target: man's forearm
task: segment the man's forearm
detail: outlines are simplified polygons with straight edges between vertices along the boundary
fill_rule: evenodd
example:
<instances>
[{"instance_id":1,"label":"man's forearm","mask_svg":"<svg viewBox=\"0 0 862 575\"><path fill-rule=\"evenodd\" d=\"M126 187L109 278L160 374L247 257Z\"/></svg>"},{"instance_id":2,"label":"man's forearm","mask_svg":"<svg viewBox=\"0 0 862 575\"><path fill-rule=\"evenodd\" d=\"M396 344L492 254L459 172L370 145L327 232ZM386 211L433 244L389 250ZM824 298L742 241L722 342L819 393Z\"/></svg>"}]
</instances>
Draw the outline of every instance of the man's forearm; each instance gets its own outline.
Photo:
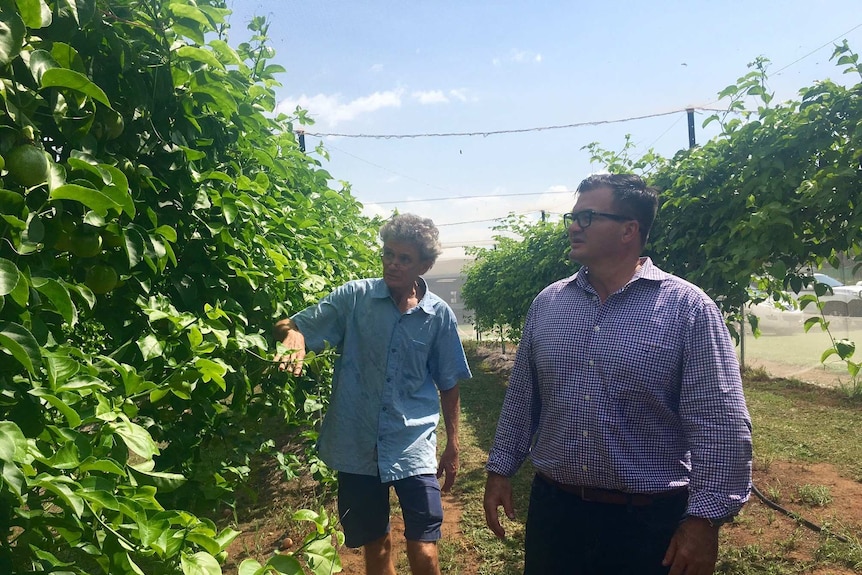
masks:
<instances>
[{"instance_id":1,"label":"man's forearm","mask_svg":"<svg viewBox=\"0 0 862 575\"><path fill-rule=\"evenodd\" d=\"M458 437L459 429L460 407L460 397L459 386L456 384L453 388L441 392L441 403L442 411L447 437L447 445L451 445L456 448L460 447Z\"/></svg>"}]
</instances>

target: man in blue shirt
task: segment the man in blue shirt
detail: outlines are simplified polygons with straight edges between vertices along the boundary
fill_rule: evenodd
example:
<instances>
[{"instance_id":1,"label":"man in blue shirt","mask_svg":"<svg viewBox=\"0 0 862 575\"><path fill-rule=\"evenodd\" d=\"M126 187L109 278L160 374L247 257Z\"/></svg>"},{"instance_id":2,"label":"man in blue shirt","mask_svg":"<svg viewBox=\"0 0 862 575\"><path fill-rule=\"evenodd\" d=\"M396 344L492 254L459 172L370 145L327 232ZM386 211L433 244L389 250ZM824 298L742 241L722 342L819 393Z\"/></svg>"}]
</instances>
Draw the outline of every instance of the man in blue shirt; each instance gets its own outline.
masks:
<instances>
[{"instance_id":1,"label":"man in blue shirt","mask_svg":"<svg viewBox=\"0 0 862 575\"><path fill-rule=\"evenodd\" d=\"M573 276L550 285L535 298L527 317L487 466L488 473L484 501L487 525L500 537L506 535L497 513L500 506L511 519L514 515L510 478L529 455L536 469L526 523L525 566L526 575L635 573L642 574L705 575L713 573L718 551L718 526L732 518L748 499L751 483L751 423L743 395L738 360L722 316L714 302L696 286L661 270L641 254L657 210L657 193L636 176L603 174L589 177L579 185L572 213L566 214L571 258L584 266Z\"/></svg>"},{"instance_id":2,"label":"man in blue shirt","mask_svg":"<svg viewBox=\"0 0 862 575\"><path fill-rule=\"evenodd\" d=\"M275 337L287 349L281 357L281 367L299 376L306 349L320 351L328 345L338 350L330 404L321 427L318 446L321 459L338 473L338 508L348 547L363 547L367 574L395 575L389 530L389 488L395 487L404 519L408 558L413 575L440 575L437 547L443 515L438 477L445 476L442 491L447 491L454 483L458 468L459 379L471 378L452 309L430 291L421 276L432 267L440 253L439 233L432 221L410 214L396 215L381 227L383 277L348 282L314 305L276 324ZM448 441L438 464L436 456L436 430L441 404Z\"/></svg>"}]
</instances>

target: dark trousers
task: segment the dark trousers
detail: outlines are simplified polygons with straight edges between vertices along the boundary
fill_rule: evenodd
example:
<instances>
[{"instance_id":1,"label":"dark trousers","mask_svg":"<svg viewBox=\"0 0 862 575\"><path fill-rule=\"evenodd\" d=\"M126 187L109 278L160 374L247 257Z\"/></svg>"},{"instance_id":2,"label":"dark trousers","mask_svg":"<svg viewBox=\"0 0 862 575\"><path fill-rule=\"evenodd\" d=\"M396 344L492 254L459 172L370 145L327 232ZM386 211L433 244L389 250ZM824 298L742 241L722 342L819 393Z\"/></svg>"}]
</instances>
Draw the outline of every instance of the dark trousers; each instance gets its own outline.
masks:
<instances>
[{"instance_id":1,"label":"dark trousers","mask_svg":"<svg viewBox=\"0 0 862 575\"><path fill-rule=\"evenodd\" d=\"M640 575L667 574L669 569L661 565L671 538L684 515L687 504L687 494L684 490L680 495L657 500L650 505L634 506L583 501L579 496L561 490L537 475L533 482L526 526L525 561L524 575L615 575L636 574Z\"/></svg>"}]
</instances>

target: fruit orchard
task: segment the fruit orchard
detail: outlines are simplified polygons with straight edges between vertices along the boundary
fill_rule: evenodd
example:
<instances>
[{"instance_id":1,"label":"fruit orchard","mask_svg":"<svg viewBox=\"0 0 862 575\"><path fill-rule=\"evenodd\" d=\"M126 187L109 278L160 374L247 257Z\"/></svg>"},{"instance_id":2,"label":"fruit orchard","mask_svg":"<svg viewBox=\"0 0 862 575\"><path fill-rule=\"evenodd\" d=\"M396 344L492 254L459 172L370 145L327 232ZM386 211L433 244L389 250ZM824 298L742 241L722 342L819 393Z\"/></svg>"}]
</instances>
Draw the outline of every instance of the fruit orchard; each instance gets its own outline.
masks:
<instances>
[{"instance_id":1,"label":"fruit orchard","mask_svg":"<svg viewBox=\"0 0 862 575\"><path fill-rule=\"evenodd\" d=\"M265 20L251 22L252 40L235 47L228 43L225 2L219 0L0 0L0 359L0 573L217 574L234 530L217 528L204 514L233 504L233 494L247 479L249 457L272 450L269 435L273 421L313 443L314 423L330 363L321 357L301 380L271 369L269 331L274 320L317 299L337 284L376 270L375 223L363 217L348 189L330 190L331 176L299 148L293 129L307 121L301 111L290 117L275 112L278 66L272 65ZM328 572L339 564L330 537L333 527L326 514L303 510L297 517L310 522L312 532L294 554L275 555L265 566L249 560L240 567L242 574ZM287 474L302 463L281 459Z\"/></svg>"}]
</instances>

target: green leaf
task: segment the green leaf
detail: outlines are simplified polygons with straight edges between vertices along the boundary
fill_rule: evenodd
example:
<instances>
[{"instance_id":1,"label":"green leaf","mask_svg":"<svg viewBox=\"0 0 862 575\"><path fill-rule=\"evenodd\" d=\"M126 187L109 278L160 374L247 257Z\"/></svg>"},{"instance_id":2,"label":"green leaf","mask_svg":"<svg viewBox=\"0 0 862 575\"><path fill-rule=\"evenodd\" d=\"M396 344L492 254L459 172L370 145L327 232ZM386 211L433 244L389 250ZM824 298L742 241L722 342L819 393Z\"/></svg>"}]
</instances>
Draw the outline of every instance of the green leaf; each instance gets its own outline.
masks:
<instances>
[{"instance_id":1,"label":"green leaf","mask_svg":"<svg viewBox=\"0 0 862 575\"><path fill-rule=\"evenodd\" d=\"M21 502L25 502L20 498L26 486L26 478L21 470L13 463L9 461L2 461L2 472L0 475L5 482L18 497Z\"/></svg>"},{"instance_id":2,"label":"green leaf","mask_svg":"<svg viewBox=\"0 0 862 575\"><path fill-rule=\"evenodd\" d=\"M120 213L124 211L125 206L115 198L116 194L114 189L109 186L102 190L97 190L76 184L65 184L52 190L48 199L55 200L72 200L80 202L89 208L104 216L107 214L108 210L113 209Z\"/></svg>"},{"instance_id":3,"label":"green leaf","mask_svg":"<svg viewBox=\"0 0 862 575\"><path fill-rule=\"evenodd\" d=\"M32 374L35 375L38 368L41 367L41 353L38 343L29 330L18 324L11 322L2 322L0 325L0 346L5 347L8 352Z\"/></svg>"},{"instance_id":4,"label":"green leaf","mask_svg":"<svg viewBox=\"0 0 862 575\"><path fill-rule=\"evenodd\" d=\"M222 209L225 220L227 224L232 224L236 218L238 214L238 209L233 201L225 200L222 205Z\"/></svg>"},{"instance_id":5,"label":"green leaf","mask_svg":"<svg viewBox=\"0 0 862 575\"><path fill-rule=\"evenodd\" d=\"M307 562L312 571L317 575L324 575L342 571L340 560L337 551L333 545L330 538L319 539L308 544L303 551Z\"/></svg>"},{"instance_id":6,"label":"green leaf","mask_svg":"<svg viewBox=\"0 0 862 575\"><path fill-rule=\"evenodd\" d=\"M22 462L21 456L26 452L27 446L27 441L20 429L14 422L8 421L0 421L0 460Z\"/></svg>"},{"instance_id":7,"label":"green leaf","mask_svg":"<svg viewBox=\"0 0 862 575\"><path fill-rule=\"evenodd\" d=\"M129 268L134 268L143 260L146 250L144 241L144 237L135 227L130 227L125 230L124 239L124 247L128 260Z\"/></svg>"},{"instance_id":8,"label":"green leaf","mask_svg":"<svg viewBox=\"0 0 862 575\"><path fill-rule=\"evenodd\" d=\"M70 327L74 327L78 319L77 309L72 301L71 297L67 288L56 280L50 278L32 277L31 282L34 288L39 292L46 296Z\"/></svg>"},{"instance_id":9,"label":"green leaf","mask_svg":"<svg viewBox=\"0 0 862 575\"><path fill-rule=\"evenodd\" d=\"M855 342L845 339L841 339L835 343L835 348L840 358L845 361L852 357L855 352Z\"/></svg>"},{"instance_id":10,"label":"green leaf","mask_svg":"<svg viewBox=\"0 0 862 575\"><path fill-rule=\"evenodd\" d=\"M815 325L822 324L822 318L818 316L814 316L807 318L804 322L803 326L806 333Z\"/></svg>"},{"instance_id":11,"label":"green leaf","mask_svg":"<svg viewBox=\"0 0 862 575\"><path fill-rule=\"evenodd\" d=\"M184 18L195 21L203 26L205 30L210 30L212 23L208 16L202 11L195 6L174 1L168 3L167 9L174 15L179 18Z\"/></svg>"},{"instance_id":12,"label":"green leaf","mask_svg":"<svg viewBox=\"0 0 862 575\"><path fill-rule=\"evenodd\" d=\"M26 307L29 301L30 293L30 284L26 277L22 275L23 276L19 276L19 280L9 295L19 306Z\"/></svg>"},{"instance_id":13,"label":"green leaf","mask_svg":"<svg viewBox=\"0 0 862 575\"><path fill-rule=\"evenodd\" d=\"M60 446L60 447L46 462L51 468L65 470L76 468L80 462L77 447L74 442L68 442Z\"/></svg>"},{"instance_id":14,"label":"green leaf","mask_svg":"<svg viewBox=\"0 0 862 575\"><path fill-rule=\"evenodd\" d=\"M11 4L11 0L3 0L0 4L0 34L0 65L5 66L12 62L19 54L26 34L26 27L24 22Z\"/></svg>"},{"instance_id":15,"label":"green leaf","mask_svg":"<svg viewBox=\"0 0 862 575\"><path fill-rule=\"evenodd\" d=\"M40 82L42 88L55 87L71 89L84 94L92 98L110 108L111 104L103 90L100 88L84 75L78 72L72 70L60 68L54 68L45 71Z\"/></svg>"},{"instance_id":16,"label":"green leaf","mask_svg":"<svg viewBox=\"0 0 862 575\"><path fill-rule=\"evenodd\" d=\"M3 189L0 189L0 213L7 214L16 214L20 215L25 203L24 197L20 194L16 192Z\"/></svg>"},{"instance_id":17,"label":"green leaf","mask_svg":"<svg viewBox=\"0 0 862 575\"><path fill-rule=\"evenodd\" d=\"M204 382L213 381L217 383L222 390L226 390L224 376L228 371L226 366L216 361L204 358L200 358L195 361L195 366L201 374L201 377Z\"/></svg>"},{"instance_id":18,"label":"green leaf","mask_svg":"<svg viewBox=\"0 0 862 575\"><path fill-rule=\"evenodd\" d=\"M108 459L97 459L93 457L86 458L79 467L81 471L98 471L106 473L109 473L120 476L124 476L126 472L118 463Z\"/></svg>"},{"instance_id":19,"label":"green leaf","mask_svg":"<svg viewBox=\"0 0 862 575\"><path fill-rule=\"evenodd\" d=\"M71 489L67 483L75 485L76 490L81 489L72 480L61 476L53 477L47 474L42 474L33 481L33 487L40 487L55 494L63 501L64 501L77 517L81 517L84 512L84 500Z\"/></svg>"},{"instance_id":20,"label":"green leaf","mask_svg":"<svg viewBox=\"0 0 862 575\"><path fill-rule=\"evenodd\" d=\"M215 538L215 540L218 544L220 550L224 549L234 540L242 533L230 528L224 528L218 534Z\"/></svg>"},{"instance_id":21,"label":"green leaf","mask_svg":"<svg viewBox=\"0 0 862 575\"><path fill-rule=\"evenodd\" d=\"M36 388L29 391L30 394L44 400L61 413L64 417L71 428L76 429L81 423L81 416L71 407L67 403L56 396L50 393L45 388Z\"/></svg>"},{"instance_id":22,"label":"green leaf","mask_svg":"<svg viewBox=\"0 0 862 575\"><path fill-rule=\"evenodd\" d=\"M31 54L28 66L31 73L37 82L40 82L42 77L47 70L58 68L62 69L56 61L51 53L45 50L34 50Z\"/></svg>"},{"instance_id":23,"label":"green leaf","mask_svg":"<svg viewBox=\"0 0 862 575\"><path fill-rule=\"evenodd\" d=\"M200 84L195 83L191 88L192 94L205 94L210 97L217 106L219 111L228 117L235 112L237 108L236 100L232 96L226 89L221 86L212 83Z\"/></svg>"},{"instance_id":24,"label":"green leaf","mask_svg":"<svg viewBox=\"0 0 862 575\"><path fill-rule=\"evenodd\" d=\"M246 559L241 562L238 571L238 575L264 575L266 568L257 561L253 559Z\"/></svg>"},{"instance_id":25,"label":"green leaf","mask_svg":"<svg viewBox=\"0 0 862 575\"><path fill-rule=\"evenodd\" d=\"M158 472L148 470L146 465L130 465L129 467L132 473L135 477L139 485L150 485L156 487L160 493L173 491L188 481L183 475L174 473ZM149 461L144 463L150 463Z\"/></svg>"},{"instance_id":26,"label":"green leaf","mask_svg":"<svg viewBox=\"0 0 862 575\"><path fill-rule=\"evenodd\" d=\"M297 521L302 521L317 522L319 515L318 513L312 510L306 509L301 509L296 512L292 515L292 520Z\"/></svg>"},{"instance_id":27,"label":"green leaf","mask_svg":"<svg viewBox=\"0 0 862 575\"><path fill-rule=\"evenodd\" d=\"M158 234L169 241L175 243L177 240L177 233L171 226L163 225L156 228L154 232Z\"/></svg>"},{"instance_id":28,"label":"green leaf","mask_svg":"<svg viewBox=\"0 0 862 575\"><path fill-rule=\"evenodd\" d=\"M281 574L286 575L303 575L304 572L300 563L297 558L291 555L283 554L279 554L274 556L267 562L266 566L273 568ZM340 571L340 569L333 571L327 571L317 570L309 564L316 575L327 575Z\"/></svg>"},{"instance_id":29,"label":"green leaf","mask_svg":"<svg viewBox=\"0 0 862 575\"><path fill-rule=\"evenodd\" d=\"M138 340L137 344L143 356L144 361L148 361L156 357L159 357L163 355L164 349L163 343L154 334L148 334L148 335Z\"/></svg>"},{"instance_id":30,"label":"green leaf","mask_svg":"<svg viewBox=\"0 0 862 575\"><path fill-rule=\"evenodd\" d=\"M100 490L82 490L77 493L83 498L83 499L92 503L96 503L103 509L108 509L114 511L120 511L120 506L116 497L112 494L108 492Z\"/></svg>"},{"instance_id":31,"label":"green leaf","mask_svg":"<svg viewBox=\"0 0 862 575\"><path fill-rule=\"evenodd\" d=\"M186 540L199 546L211 554L214 555L220 552L221 548L218 542L208 534L196 531L192 531L186 535Z\"/></svg>"},{"instance_id":32,"label":"green leaf","mask_svg":"<svg viewBox=\"0 0 862 575\"><path fill-rule=\"evenodd\" d=\"M0 296L4 296L13 292L18 283L20 276L19 270L15 264L9 260L0 258Z\"/></svg>"},{"instance_id":33,"label":"green leaf","mask_svg":"<svg viewBox=\"0 0 862 575\"><path fill-rule=\"evenodd\" d=\"M122 438L128 449L148 460L160 453L158 447L148 432L142 427L130 421L122 415L119 421L112 422L107 424L111 430Z\"/></svg>"},{"instance_id":34,"label":"green leaf","mask_svg":"<svg viewBox=\"0 0 862 575\"><path fill-rule=\"evenodd\" d=\"M224 66L212 52L201 48L189 46L183 46L176 51L176 53L179 57L197 61L216 69L225 70Z\"/></svg>"},{"instance_id":35,"label":"green leaf","mask_svg":"<svg viewBox=\"0 0 862 575\"><path fill-rule=\"evenodd\" d=\"M208 553L204 552L198 552L193 555L189 555L184 553L181 556L181 564L184 575L222 575L222 570L216 559Z\"/></svg>"},{"instance_id":36,"label":"green leaf","mask_svg":"<svg viewBox=\"0 0 862 575\"><path fill-rule=\"evenodd\" d=\"M93 391L100 391L106 393L110 393L113 388L102 380L94 376L87 374L84 374L70 379L57 387L56 392L75 392L82 396L88 394Z\"/></svg>"},{"instance_id":37,"label":"green leaf","mask_svg":"<svg viewBox=\"0 0 862 575\"><path fill-rule=\"evenodd\" d=\"M151 547L157 541L170 533L170 522L165 519L149 519L143 520L139 519L137 524L138 528L138 532L141 542L144 547Z\"/></svg>"},{"instance_id":38,"label":"green leaf","mask_svg":"<svg viewBox=\"0 0 862 575\"><path fill-rule=\"evenodd\" d=\"M243 65L243 61L232 47L228 43L223 40L211 40L209 45L213 50L226 64L231 65L239 66Z\"/></svg>"},{"instance_id":39,"label":"green leaf","mask_svg":"<svg viewBox=\"0 0 862 575\"><path fill-rule=\"evenodd\" d=\"M43 0L17 0L17 4L22 18L27 28L34 29L38 29L49 26L52 21L52 14L51 10Z\"/></svg>"}]
</instances>

